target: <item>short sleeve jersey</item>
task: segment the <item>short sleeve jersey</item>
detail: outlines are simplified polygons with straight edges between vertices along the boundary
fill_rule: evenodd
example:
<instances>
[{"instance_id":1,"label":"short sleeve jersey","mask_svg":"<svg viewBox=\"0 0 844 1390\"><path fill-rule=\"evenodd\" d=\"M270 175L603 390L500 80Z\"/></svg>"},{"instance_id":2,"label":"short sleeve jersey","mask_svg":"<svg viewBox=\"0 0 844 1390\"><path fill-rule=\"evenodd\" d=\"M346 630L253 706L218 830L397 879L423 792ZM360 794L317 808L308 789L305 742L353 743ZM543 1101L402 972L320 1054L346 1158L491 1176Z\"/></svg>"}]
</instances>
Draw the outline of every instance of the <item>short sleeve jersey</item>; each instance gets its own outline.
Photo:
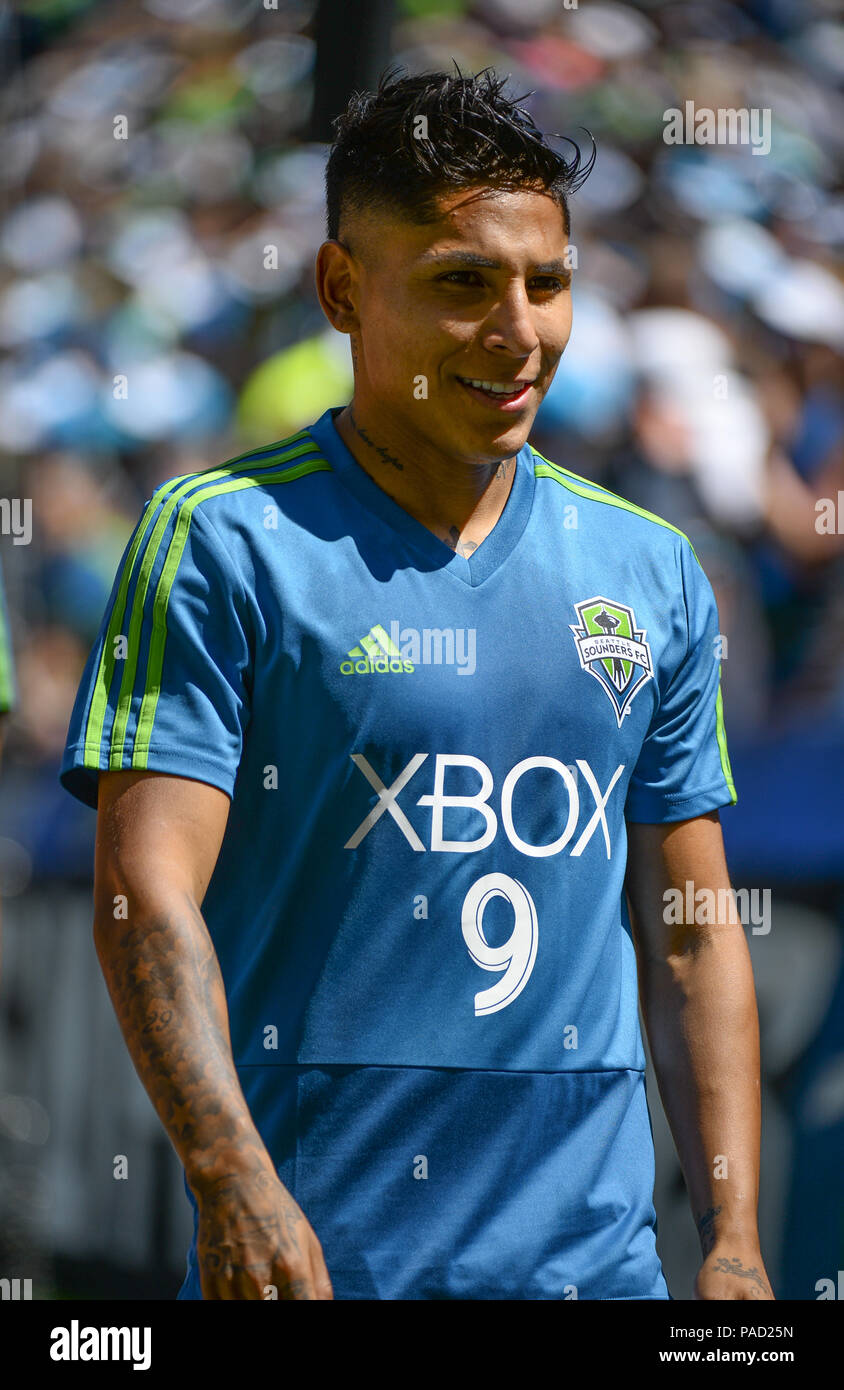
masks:
<instances>
[{"instance_id":1,"label":"short sleeve jersey","mask_svg":"<svg viewBox=\"0 0 844 1390\"><path fill-rule=\"evenodd\" d=\"M232 799L223 843L202 908L225 979L235 1062L251 1112L280 1174L320 1236L337 1298L668 1298L655 1243L652 1143L638 1015L635 953L624 898L626 820L661 823L693 817L736 801L722 720L717 613L713 593L687 538L667 523L545 459L527 443L517 455L513 485L497 525L469 556L455 551L401 507L355 460L335 429L332 409L300 434L207 471L167 481L149 499L126 549L75 703L60 776L65 788L94 807L100 769L148 769L213 783ZM181 1298L200 1298L194 1239Z\"/></svg>"}]
</instances>

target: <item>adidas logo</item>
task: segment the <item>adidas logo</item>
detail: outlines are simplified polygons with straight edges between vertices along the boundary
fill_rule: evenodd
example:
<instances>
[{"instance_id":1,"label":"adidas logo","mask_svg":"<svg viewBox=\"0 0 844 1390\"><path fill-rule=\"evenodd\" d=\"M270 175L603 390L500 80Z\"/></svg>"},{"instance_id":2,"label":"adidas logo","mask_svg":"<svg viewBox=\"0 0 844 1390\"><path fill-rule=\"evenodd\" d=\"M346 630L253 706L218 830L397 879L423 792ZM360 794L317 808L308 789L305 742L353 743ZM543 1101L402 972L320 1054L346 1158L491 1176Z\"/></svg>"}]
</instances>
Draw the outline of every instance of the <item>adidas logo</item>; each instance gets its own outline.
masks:
<instances>
[{"instance_id":1,"label":"adidas logo","mask_svg":"<svg viewBox=\"0 0 844 1390\"><path fill-rule=\"evenodd\" d=\"M342 674L398 673L412 673L415 668L411 661L403 659L398 647L381 624L376 624L370 630L348 653L349 660L341 661L340 670Z\"/></svg>"},{"instance_id":2,"label":"adidas logo","mask_svg":"<svg viewBox=\"0 0 844 1390\"><path fill-rule=\"evenodd\" d=\"M402 627L399 621L395 619L390 622L389 633L383 624L375 624L360 642L348 652L349 660L342 661L339 668L343 674L396 673L411 673L420 666L430 665L455 667L458 675L472 675L476 669L476 628L424 628Z\"/></svg>"}]
</instances>

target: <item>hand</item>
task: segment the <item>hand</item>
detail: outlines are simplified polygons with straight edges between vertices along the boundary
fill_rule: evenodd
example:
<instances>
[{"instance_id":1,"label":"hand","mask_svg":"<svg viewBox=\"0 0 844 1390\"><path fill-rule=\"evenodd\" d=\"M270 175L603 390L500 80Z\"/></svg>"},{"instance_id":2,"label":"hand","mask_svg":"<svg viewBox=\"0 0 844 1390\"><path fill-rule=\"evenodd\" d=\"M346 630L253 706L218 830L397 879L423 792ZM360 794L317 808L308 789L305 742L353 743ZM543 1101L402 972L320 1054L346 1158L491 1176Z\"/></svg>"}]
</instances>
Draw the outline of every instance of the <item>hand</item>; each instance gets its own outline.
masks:
<instances>
[{"instance_id":1,"label":"hand","mask_svg":"<svg viewBox=\"0 0 844 1390\"><path fill-rule=\"evenodd\" d=\"M715 1243L707 1256L696 1278L693 1296L694 1300L774 1300L758 1243L753 1241L730 1240L725 1238Z\"/></svg>"},{"instance_id":2,"label":"hand","mask_svg":"<svg viewBox=\"0 0 844 1390\"><path fill-rule=\"evenodd\" d=\"M246 1175L234 1174L205 1188L197 1198L199 1216L197 1250L203 1300L264 1299L267 1286L275 1286L280 1300L333 1300L333 1293L320 1242L303 1212L273 1171L262 1168Z\"/></svg>"}]
</instances>

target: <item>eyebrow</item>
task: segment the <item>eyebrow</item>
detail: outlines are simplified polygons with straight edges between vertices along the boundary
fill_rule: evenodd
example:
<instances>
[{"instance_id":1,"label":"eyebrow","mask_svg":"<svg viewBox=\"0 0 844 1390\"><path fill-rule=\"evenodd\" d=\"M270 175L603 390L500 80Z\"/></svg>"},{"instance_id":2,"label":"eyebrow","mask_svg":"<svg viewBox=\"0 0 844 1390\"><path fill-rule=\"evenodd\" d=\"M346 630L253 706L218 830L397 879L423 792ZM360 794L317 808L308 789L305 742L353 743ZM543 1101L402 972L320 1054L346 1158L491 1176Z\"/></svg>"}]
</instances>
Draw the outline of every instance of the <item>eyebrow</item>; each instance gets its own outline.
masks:
<instances>
[{"instance_id":1,"label":"eyebrow","mask_svg":"<svg viewBox=\"0 0 844 1390\"><path fill-rule=\"evenodd\" d=\"M418 259L421 266L438 265L466 266L477 268L488 268L498 270L502 268L502 263L475 253L454 251L456 252L433 252L425 253ZM553 259L533 267L533 274L552 274L568 278L571 273L571 268L564 259Z\"/></svg>"}]
</instances>

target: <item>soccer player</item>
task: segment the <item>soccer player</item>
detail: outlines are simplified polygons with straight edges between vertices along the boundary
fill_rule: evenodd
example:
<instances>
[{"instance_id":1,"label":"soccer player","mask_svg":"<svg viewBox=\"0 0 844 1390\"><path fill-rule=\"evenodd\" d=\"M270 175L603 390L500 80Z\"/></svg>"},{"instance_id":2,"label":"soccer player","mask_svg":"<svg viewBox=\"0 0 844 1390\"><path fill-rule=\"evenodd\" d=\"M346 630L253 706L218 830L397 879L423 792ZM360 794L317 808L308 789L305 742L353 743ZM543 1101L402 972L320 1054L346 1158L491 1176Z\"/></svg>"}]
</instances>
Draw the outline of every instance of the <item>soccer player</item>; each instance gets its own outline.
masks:
<instances>
[{"instance_id":1,"label":"soccer player","mask_svg":"<svg viewBox=\"0 0 844 1390\"><path fill-rule=\"evenodd\" d=\"M180 1298L668 1299L655 1239L653 1151L637 1010L637 972L656 1072L687 1180L704 1256L695 1294L703 1299L771 1298L756 1232L759 1122L758 1021L742 924L666 908L688 889L729 890L717 810L735 801L721 710L714 596L687 539L672 526L541 457L527 437L570 335L569 194L590 167L551 148L493 72L386 76L339 117L327 169L328 238L316 258L317 292L330 323L352 339L354 396L298 433L209 470L166 481L148 500L126 551L74 707L60 779L97 810L95 943L131 1056L182 1162L196 1223Z\"/></svg>"}]
</instances>

